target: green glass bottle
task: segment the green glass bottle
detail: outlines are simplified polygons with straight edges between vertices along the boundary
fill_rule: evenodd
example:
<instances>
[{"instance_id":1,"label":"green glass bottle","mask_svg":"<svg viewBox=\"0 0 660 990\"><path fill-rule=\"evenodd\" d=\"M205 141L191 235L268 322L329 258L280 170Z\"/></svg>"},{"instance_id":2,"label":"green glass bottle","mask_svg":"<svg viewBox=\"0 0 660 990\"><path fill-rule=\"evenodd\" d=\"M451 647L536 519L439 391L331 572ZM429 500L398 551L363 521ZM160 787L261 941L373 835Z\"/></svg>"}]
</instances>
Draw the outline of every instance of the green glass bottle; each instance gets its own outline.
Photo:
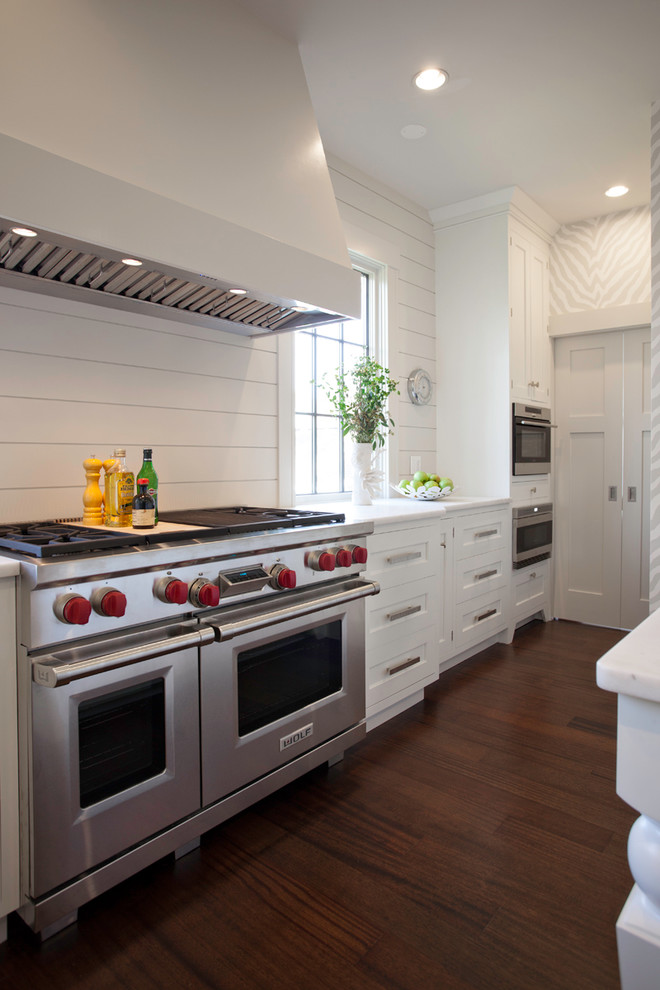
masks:
<instances>
[{"instance_id":1,"label":"green glass bottle","mask_svg":"<svg viewBox=\"0 0 660 990\"><path fill-rule=\"evenodd\" d=\"M152 461L152 449L147 448L143 450L143 462L138 475L139 479L148 479L148 493L153 497L155 505L155 523L158 523L158 476L154 469Z\"/></svg>"}]
</instances>

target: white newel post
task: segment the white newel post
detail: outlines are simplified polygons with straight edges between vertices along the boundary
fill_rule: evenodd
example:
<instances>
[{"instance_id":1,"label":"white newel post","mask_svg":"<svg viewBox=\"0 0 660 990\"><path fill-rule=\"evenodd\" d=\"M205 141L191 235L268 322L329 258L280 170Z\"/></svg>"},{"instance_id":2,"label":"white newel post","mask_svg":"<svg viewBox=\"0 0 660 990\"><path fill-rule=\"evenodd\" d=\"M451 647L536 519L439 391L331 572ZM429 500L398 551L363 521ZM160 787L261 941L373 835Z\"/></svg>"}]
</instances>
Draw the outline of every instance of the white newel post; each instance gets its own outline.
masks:
<instances>
[{"instance_id":1,"label":"white newel post","mask_svg":"<svg viewBox=\"0 0 660 990\"><path fill-rule=\"evenodd\" d=\"M634 885L617 921L616 932L622 990L659 990L660 979L660 611L656 611L599 660L597 666L597 681L600 687L618 693L618 711L616 789L619 796L641 814L631 828L628 843L628 859Z\"/></svg>"}]
</instances>

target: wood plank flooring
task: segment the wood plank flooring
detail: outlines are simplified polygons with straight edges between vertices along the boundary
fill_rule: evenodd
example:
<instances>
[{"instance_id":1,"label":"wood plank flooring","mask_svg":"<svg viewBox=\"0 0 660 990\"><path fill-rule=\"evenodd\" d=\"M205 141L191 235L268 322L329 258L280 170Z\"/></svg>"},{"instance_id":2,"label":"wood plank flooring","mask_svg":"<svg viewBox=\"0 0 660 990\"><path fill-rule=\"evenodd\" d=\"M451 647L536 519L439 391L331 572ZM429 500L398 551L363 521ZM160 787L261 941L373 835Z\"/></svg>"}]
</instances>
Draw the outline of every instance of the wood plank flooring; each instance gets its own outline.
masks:
<instances>
[{"instance_id":1,"label":"wood plank flooring","mask_svg":"<svg viewBox=\"0 0 660 990\"><path fill-rule=\"evenodd\" d=\"M175 862L170 856L81 909L78 923L41 945L17 918L10 918L10 941L0 948L0 990L103 990L161 988L252 990L304 987L314 990L391 990L615 990L619 987L614 924L632 885L626 857L627 834L637 814L615 795L616 696L597 689L594 661L622 637L619 632L563 622L533 622L518 632L511 646L496 645L442 676L419 705L372 732L334 768L320 768L204 836L200 849Z\"/></svg>"}]
</instances>

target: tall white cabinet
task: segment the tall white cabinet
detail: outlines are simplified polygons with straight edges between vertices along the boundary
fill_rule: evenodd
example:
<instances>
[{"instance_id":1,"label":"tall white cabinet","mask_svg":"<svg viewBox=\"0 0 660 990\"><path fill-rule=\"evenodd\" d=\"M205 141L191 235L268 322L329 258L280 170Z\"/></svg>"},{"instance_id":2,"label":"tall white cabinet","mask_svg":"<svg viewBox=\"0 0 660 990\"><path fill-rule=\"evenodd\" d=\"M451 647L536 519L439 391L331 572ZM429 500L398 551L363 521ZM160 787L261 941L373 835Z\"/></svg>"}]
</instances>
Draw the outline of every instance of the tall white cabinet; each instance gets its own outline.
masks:
<instances>
[{"instance_id":1,"label":"tall white cabinet","mask_svg":"<svg viewBox=\"0 0 660 990\"><path fill-rule=\"evenodd\" d=\"M552 397L552 354L548 331L548 290L549 242L558 225L517 187L495 194L431 212L436 242L436 303L438 318L438 462L462 490L493 497L513 495L511 456L511 402L529 401L548 406Z\"/></svg>"}]
</instances>

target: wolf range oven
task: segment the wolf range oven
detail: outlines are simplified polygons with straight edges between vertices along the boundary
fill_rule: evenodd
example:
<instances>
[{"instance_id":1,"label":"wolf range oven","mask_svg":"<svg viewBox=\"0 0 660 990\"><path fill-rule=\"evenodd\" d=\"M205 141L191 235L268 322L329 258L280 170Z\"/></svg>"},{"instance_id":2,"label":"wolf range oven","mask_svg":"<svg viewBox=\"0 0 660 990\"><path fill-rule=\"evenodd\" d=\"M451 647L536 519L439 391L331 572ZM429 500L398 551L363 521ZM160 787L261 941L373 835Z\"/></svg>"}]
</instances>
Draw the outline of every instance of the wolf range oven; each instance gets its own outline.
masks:
<instances>
[{"instance_id":1,"label":"wolf range oven","mask_svg":"<svg viewBox=\"0 0 660 990\"><path fill-rule=\"evenodd\" d=\"M340 759L346 748L365 736L364 599L379 587L361 577L371 524L346 524L341 515L233 507L171 518L148 536L56 524L0 528L0 546L20 559L18 634L19 722L21 767L22 917L43 939L76 919L78 906L168 853L182 854L199 843L199 835L315 766Z\"/></svg>"}]
</instances>

